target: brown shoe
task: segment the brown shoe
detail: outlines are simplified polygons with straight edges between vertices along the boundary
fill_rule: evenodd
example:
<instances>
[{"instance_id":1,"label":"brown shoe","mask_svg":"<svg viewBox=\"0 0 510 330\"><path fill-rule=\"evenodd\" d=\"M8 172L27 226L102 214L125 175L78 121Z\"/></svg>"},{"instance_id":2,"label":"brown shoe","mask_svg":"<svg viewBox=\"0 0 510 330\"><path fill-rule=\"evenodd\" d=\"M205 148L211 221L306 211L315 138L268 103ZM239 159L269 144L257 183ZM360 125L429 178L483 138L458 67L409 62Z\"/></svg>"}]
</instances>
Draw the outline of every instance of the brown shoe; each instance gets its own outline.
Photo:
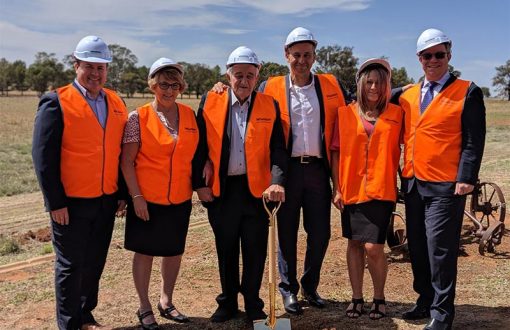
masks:
<instances>
[{"instance_id":1,"label":"brown shoe","mask_svg":"<svg viewBox=\"0 0 510 330\"><path fill-rule=\"evenodd\" d=\"M112 330L112 327L108 326L104 326L96 322L92 323L88 323L84 324L81 326L81 330Z\"/></svg>"}]
</instances>

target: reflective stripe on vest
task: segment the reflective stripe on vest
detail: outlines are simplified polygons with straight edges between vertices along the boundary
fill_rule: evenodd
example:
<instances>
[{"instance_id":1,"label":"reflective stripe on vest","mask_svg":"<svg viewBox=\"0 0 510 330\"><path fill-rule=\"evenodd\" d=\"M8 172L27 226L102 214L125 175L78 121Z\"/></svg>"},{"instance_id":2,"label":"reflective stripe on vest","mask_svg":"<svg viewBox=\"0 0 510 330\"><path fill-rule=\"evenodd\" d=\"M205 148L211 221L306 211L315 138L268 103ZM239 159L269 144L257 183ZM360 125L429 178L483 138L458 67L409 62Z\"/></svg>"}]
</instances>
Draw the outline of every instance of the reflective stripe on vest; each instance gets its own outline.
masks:
<instances>
[{"instance_id":1,"label":"reflective stripe on vest","mask_svg":"<svg viewBox=\"0 0 510 330\"><path fill-rule=\"evenodd\" d=\"M325 143L328 160L330 160L330 150L329 148L336 119L338 107L346 106L344 96L336 78L330 74L318 74L314 76L318 78L322 94L322 103L324 106L324 110L321 109L321 121L325 114L325 125L321 129L322 139ZM273 97L279 102L280 110L280 116L285 137L286 145L289 146L289 138L291 126L290 117L291 109L289 109L290 103L288 100L289 94L289 90L287 84L288 76L270 77L267 81L263 93L267 94Z\"/></svg>"},{"instance_id":2,"label":"reflective stripe on vest","mask_svg":"<svg viewBox=\"0 0 510 330\"><path fill-rule=\"evenodd\" d=\"M387 107L377 120L372 135L368 137L358 112L358 107L356 103L352 103L348 106L338 109L338 120L340 141L339 154L339 186L345 204L353 204L366 202L372 200L396 201L397 173L400 155L400 147L399 143L403 120L403 110L398 106L389 103Z\"/></svg>"},{"instance_id":3,"label":"reflective stripe on vest","mask_svg":"<svg viewBox=\"0 0 510 330\"><path fill-rule=\"evenodd\" d=\"M245 135L245 150L246 166L249 188L252 195L258 198L262 197L262 193L271 183L270 141L273 127L276 116L276 111L273 98L261 93L255 93L252 97L251 113L250 111ZM221 155L226 122L230 107L229 103L229 92L219 94L208 92L203 110L203 114L207 133L207 141L209 153L209 158L213 164L214 171L212 181L212 187L213 195L217 197L220 196L220 179L219 175Z\"/></svg>"},{"instance_id":4,"label":"reflective stripe on vest","mask_svg":"<svg viewBox=\"0 0 510 330\"><path fill-rule=\"evenodd\" d=\"M198 144L199 134L193 110L188 106L177 103L179 114L179 123L178 138L174 139L155 112L150 103L136 109L139 117L141 142L135 163L136 176L142 194L146 200L153 203L165 205L181 203L190 199L192 195L192 182L191 178L192 168L192 160Z\"/></svg>"},{"instance_id":5,"label":"reflective stripe on vest","mask_svg":"<svg viewBox=\"0 0 510 330\"><path fill-rule=\"evenodd\" d=\"M470 85L469 81L457 79L435 96L425 112L421 116L419 108L421 93L421 84L416 84L400 96L400 103L405 113L405 123L404 144L405 142L403 177L410 178L414 176L421 180L431 182L455 182L457 175L461 153L462 135L461 117L465 99Z\"/></svg>"},{"instance_id":6,"label":"reflective stripe on vest","mask_svg":"<svg viewBox=\"0 0 510 330\"><path fill-rule=\"evenodd\" d=\"M74 85L71 84L58 89L57 92L62 112L64 126L61 150L61 179L67 197L89 198L98 197L104 194L114 194L118 188L117 184L119 167L119 158L124 127L127 120L127 110L122 100L114 91L103 89L106 95L107 108L108 112L105 129L102 128L95 114L82 94Z\"/></svg>"}]
</instances>

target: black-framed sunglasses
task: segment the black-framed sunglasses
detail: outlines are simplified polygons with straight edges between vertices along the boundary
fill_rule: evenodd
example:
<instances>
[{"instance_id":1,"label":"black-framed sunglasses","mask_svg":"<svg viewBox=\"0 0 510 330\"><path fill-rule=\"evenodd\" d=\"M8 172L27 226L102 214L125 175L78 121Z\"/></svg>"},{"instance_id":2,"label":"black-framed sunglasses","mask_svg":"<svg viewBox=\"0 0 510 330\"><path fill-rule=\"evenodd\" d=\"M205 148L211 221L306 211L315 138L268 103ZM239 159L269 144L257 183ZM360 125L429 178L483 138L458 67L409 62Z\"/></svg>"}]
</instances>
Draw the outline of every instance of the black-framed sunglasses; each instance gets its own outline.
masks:
<instances>
[{"instance_id":1,"label":"black-framed sunglasses","mask_svg":"<svg viewBox=\"0 0 510 330\"><path fill-rule=\"evenodd\" d=\"M179 83L174 83L170 84L165 82L158 82L158 85L160 89L164 90L168 90L170 88L175 91L176 90L180 90L181 86L181 84Z\"/></svg>"},{"instance_id":2,"label":"black-framed sunglasses","mask_svg":"<svg viewBox=\"0 0 510 330\"><path fill-rule=\"evenodd\" d=\"M433 58L431 57L435 57L437 59L443 59L446 57L447 53L448 52L437 52L435 53L424 53L420 54L420 58L421 57L426 60L429 60Z\"/></svg>"}]
</instances>

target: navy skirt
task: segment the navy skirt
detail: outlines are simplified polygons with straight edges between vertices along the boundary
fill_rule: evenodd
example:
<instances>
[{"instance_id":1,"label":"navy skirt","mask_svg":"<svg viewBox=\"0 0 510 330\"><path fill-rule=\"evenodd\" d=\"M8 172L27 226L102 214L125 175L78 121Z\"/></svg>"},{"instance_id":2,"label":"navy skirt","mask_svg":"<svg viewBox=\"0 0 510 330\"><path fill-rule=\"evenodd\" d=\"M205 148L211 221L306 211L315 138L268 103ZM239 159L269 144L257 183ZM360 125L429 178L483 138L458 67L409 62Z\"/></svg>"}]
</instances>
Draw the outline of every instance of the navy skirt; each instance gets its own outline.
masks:
<instances>
[{"instance_id":1,"label":"navy skirt","mask_svg":"<svg viewBox=\"0 0 510 330\"><path fill-rule=\"evenodd\" d=\"M150 221L144 221L137 217L131 201L128 204L126 219L125 238L124 246L128 250L146 255L155 256L175 256L183 254L185 247L192 205L190 200L180 204L170 205L161 205L147 202Z\"/></svg>"},{"instance_id":2,"label":"navy skirt","mask_svg":"<svg viewBox=\"0 0 510 330\"><path fill-rule=\"evenodd\" d=\"M367 243L384 244L386 239L387 229L393 212L395 208L395 203L388 201L373 200L368 202L357 204L345 205L344 210L341 215L342 233L343 237Z\"/></svg>"}]
</instances>

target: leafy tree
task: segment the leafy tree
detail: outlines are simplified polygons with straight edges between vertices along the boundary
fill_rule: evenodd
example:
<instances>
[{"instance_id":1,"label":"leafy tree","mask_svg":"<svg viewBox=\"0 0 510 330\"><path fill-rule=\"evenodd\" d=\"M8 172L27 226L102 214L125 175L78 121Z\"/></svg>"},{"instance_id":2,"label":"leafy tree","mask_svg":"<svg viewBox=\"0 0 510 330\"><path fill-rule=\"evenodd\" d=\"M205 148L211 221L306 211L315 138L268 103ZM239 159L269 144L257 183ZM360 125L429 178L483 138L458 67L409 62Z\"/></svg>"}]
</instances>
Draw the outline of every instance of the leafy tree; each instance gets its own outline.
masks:
<instances>
[{"instance_id":1,"label":"leafy tree","mask_svg":"<svg viewBox=\"0 0 510 330\"><path fill-rule=\"evenodd\" d=\"M358 58L353 55L353 47L342 47L338 45L334 45L332 46L326 46L322 47L316 51L317 55L316 60L317 66L315 70L316 73L330 73L336 76L339 80L344 88L351 93L355 93L356 90L355 75L357 71Z\"/></svg>"},{"instance_id":2,"label":"leafy tree","mask_svg":"<svg viewBox=\"0 0 510 330\"><path fill-rule=\"evenodd\" d=\"M29 66L27 73L27 79L33 90L37 91L39 96L40 96L47 91L50 86L53 90L69 82L68 81L64 73L64 65L57 60L54 53L38 52L35 56L35 62Z\"/></svg>"},{"instance_id":3,"label":"leafy tree","mask_svg":"<svg viewBox=\"0 0 510 330\"><path fill-rule=\"evenodd\" d=\"M487 87L481 87L482 92L484 96L485 97L487 98L491 96L490 89Z\"/></svg>"},{"instance_id":4,"label":"leafy tree","mask_svg":"<svg viewBox=\"0 0 510 330\"><path fill-rule=\"evenodd\" d=\"M212 74L211 69L207 65L198 63L192 64L185 62L180 62L184 69L184 74L186 81L188 85L188 89L186 94L190 97L192 92L195 92L197 98L199 98L204 92L208 90L207 86L210 82L210 78Z\"/></svg>"},{"instance_id":5,"label":"leafy tree","mask_svg":"<svg viewBox=\"0 0 510 330\"><path fill-rule=\"evenodd\" d=\"M124 73L128 72L132 72L135 67L136 63L138 62L138 58L128 48L121 46L117 44L113 44L108 46L112 54L112 61L110 64L109 62L107 81L106 85L115 90L118 90L121 84L121 81Z\"/></svg>"},{"instance_id":6,"label":"leafy tree","mask_svg":"<svg viewBox=\"0 0 510 330\"><path fill-rule=\"evenodd\" d=\"M145 97L145 94L150 93L151 93L151 91L148 85L147 80L149 72L149 68L146 66L142 66L137 68L138 75L142 81L141 80L139 84L136 91L137 92L142 94L142 97Z\"/></svg>"},{"instance_id":7,"label":"leafy tree","mask_svg":"<svg viewBox=\"0 0 510 330\"><path fill-rule=\"evenodd\" d=\"M258 89L258 85L272 76L276 76L287 75L289 72L289 68L285 65L281 65L277 63L271 62L262 62L261 68L259 72L259 78L257 86Z\"/></svg>"},{"instance_id":8,"label":"leafy tree","mask_svg":"<svg viewBox=\"0 0 510 330\"><path fill-rule=\"evenodd\" d=\"M23 95L23 92L28 89L29 86L27 85L26 80L26 76L27 70L25 62L20 60L17 60L13 62L11 66L12 70L12 78L13 78L12 82L15 89L21 91L21 95Z\"/></svg>"},{"instance_id":9,"label":"leafy tree","mask_svg":"<svg viewBox=\"0 0 510 330\"><path fill-rule=\"evenodd\" d=\"M221 81L222 82L226 84L228 84L228 80L227 80L225 75L222 75L220 66L216 64L216 66L211 69L210 68L209 76L206 80L204 84L204 92L205 92L211 89L216 83Z\"/></svg>"},{"instance_id":10,"label":"leafy tree","mask_svg":"<svg viewBox=\"0 0 510 330\"><path fill-rule=\"evenodd\" d=\"M510 100L510 58L506 63L500 66L496 67L496 74L493 78L492 84L498 92L498 96L506 96L509 102Z\"/></svg>"},{"instance_id":11,"label":"leafy tree","mask_svg":"<svg viewBox=\"0 0 510 330\"><path fill-rule=\"evenodd\" d=\"M406 67L397 68L393 67L392 70L391 79L391 83L392 87L401 87L409 84L413 84L414 83L414 79L409 77L405 68Z\"/></svg>"},{"instance_id":12,"label":"leafy tree","mask_svg":"<svg viewBox=\"0 0 510 330\"><path fill-rule=\"evenodd\" d=\"M127 72L124 72L121 78L119 89L121 92L126 93L127 98L132 97L136 91L140 90L141 86L147 86L146 80L141 77L137 69L135 68Z\"/></svg>"},{"instance_id":13,"label":"leafy tree","mask_svg":"<svg viewBox=\"0 0 510 330\"><path fill-rule=\"evenodd\" d=\"M455 69L450 63L448 66L448 71L453 75L458 78L462 77L461 76L461 72L460 71Z\"/></svg>"},{"instance_id":14,"label":"leafy tree","mask_svg":"<svg viewBox=\"0 0 510 330\"><path fill-rule=\"evenodd\" d=\"M11 70L11 65L5 58L1 58L3 59L0 59L0 89L1 95L8 95L8 90L11 83L11 76L12 76L10 72Z\"/></svg>"}]
</instances>

